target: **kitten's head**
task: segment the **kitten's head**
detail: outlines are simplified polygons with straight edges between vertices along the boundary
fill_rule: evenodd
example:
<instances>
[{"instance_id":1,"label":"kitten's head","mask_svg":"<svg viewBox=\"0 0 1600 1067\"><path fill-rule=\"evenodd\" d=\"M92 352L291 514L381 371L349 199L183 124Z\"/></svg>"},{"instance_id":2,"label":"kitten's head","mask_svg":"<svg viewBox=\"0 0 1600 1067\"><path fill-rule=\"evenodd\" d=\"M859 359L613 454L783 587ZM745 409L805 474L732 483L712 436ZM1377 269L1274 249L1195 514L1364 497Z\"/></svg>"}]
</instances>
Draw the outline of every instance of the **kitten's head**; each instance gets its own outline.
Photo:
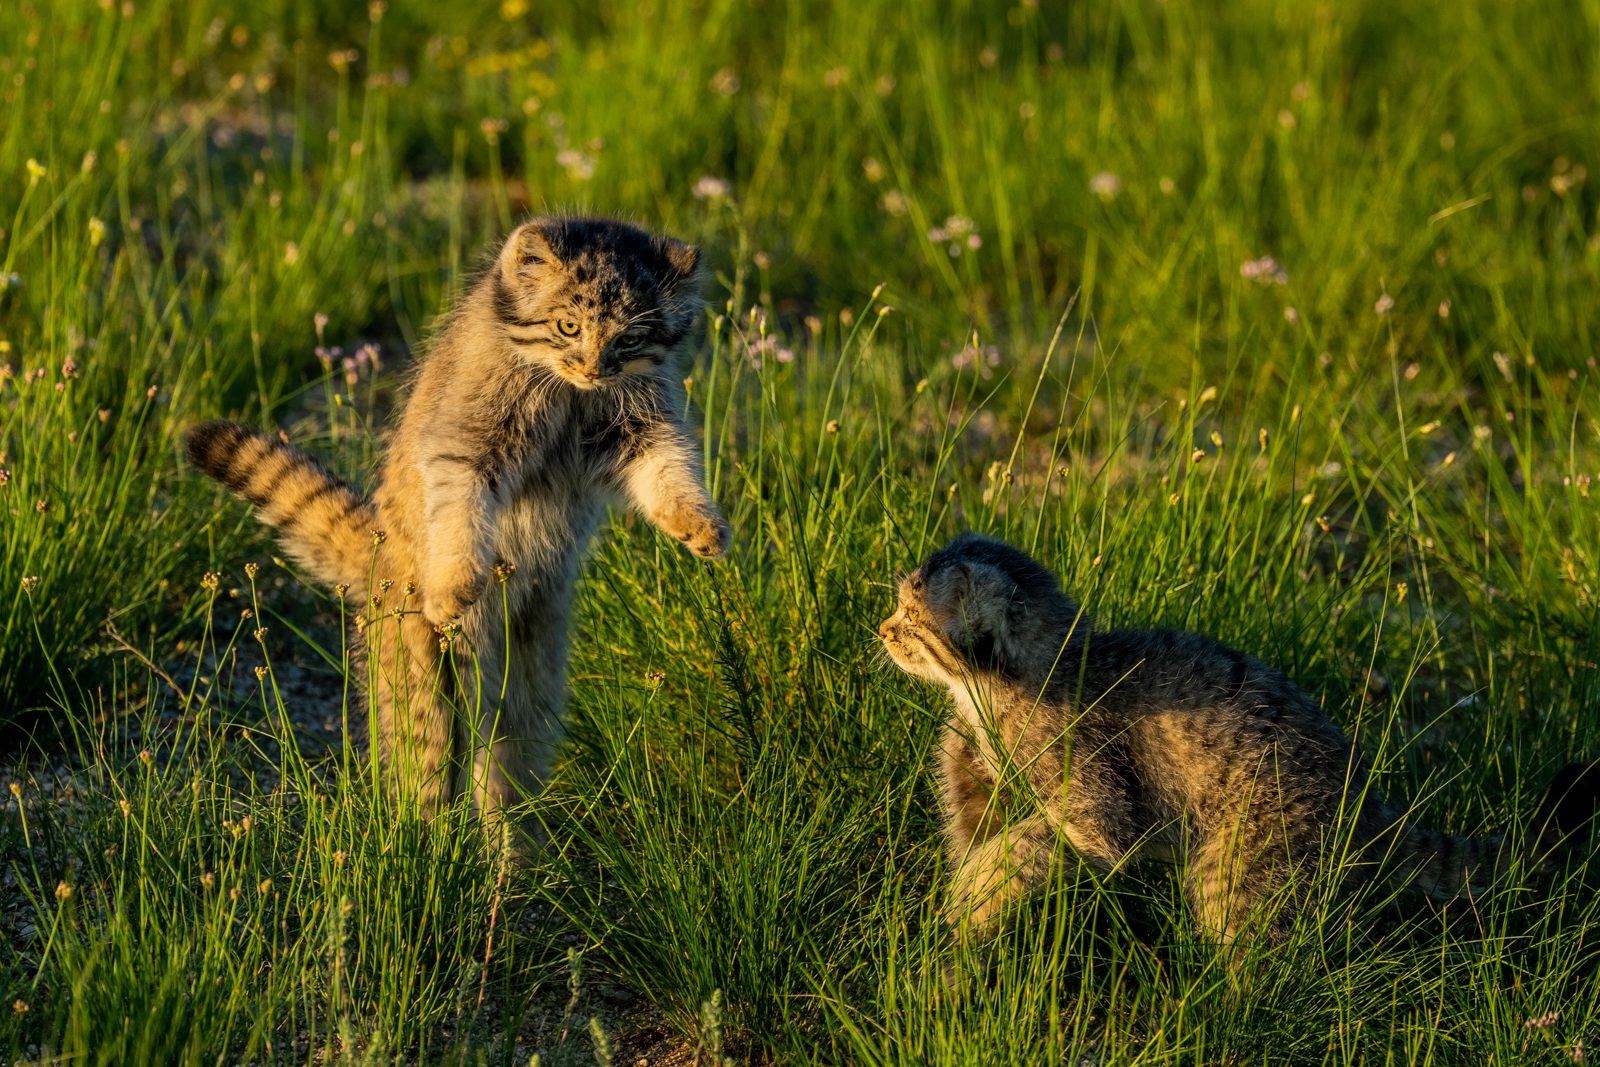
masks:
<instances>
[{"instance_id":1,"label":"kitten's head","mask_svg":"<svg viewBox=\"0 0 1600 1067\"><path fill-rule=\"evenodd\" d=\"M1088 620L1080 618L1078 606L1060 590L1055 575L1027 554L999 540L967 532L931 555L900 583L898 609L878 627L887 652L897 665L914 676L946 686L961 685L978 672L996 672L1011 678L1043 681L1056 665L1069 638L1087 632Z\"/></svg>"},{"instance_id":2,"label":"kitten's head","mask_svg":"<svg viewBox=\"0 0 1600 1067\"><path fill-rule=\"evenodd\" d=\"M614 220L590 218L536 218L518 227L507 240L487 284L502 335L524 360L542 365L579 389L605 388L630 375L653 373L668 363L693 330L700 308L699 249L665 235L652 235Z\"/></svg>"}]
</instances>

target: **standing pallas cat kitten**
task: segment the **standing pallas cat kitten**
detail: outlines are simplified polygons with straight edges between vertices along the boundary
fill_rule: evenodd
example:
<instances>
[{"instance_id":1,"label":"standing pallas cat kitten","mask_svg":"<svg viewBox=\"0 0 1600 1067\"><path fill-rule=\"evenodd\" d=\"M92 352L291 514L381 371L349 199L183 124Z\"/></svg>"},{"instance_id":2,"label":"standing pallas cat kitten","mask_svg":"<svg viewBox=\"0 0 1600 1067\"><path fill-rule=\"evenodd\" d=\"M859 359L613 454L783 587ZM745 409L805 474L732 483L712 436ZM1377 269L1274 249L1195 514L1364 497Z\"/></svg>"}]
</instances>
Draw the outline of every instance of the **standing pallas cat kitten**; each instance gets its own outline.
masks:
<instances>
[{"instance_id":1,"label":"standing pallas cat kitten","mask_svg":"<svg viewBox=\"0 0 1600 1067\"><path fill-rule=\"evenodd\" d=\"M1004 542L966 533L933 554L900 584L898 609L878 630L892 661L914 676L948 688L954 704L942 743L940 776L953 880L948 918L966 933L981 932L1043 881L1061 837L1089 866L1107 873L1140 858L1187 865L1186 890L1205 933L1225 945L1261 932L1281 940L1309 898L1311 877L1322 859L1346 859L1344 884L1376 880L1439 900L1476 895L1523 863L1535 864L1594 816L1600 767L1569 766L1557 776L1521 851L1502 837L1464 838L1408 826L1372 786L1350 743L1310 696L1277 670L1206 637L1160 630L1096 632L1046 568Z\"/></svg>"},{"instance_id":2,"label":"standing pallas cat kitten","mask_svg":"<svg viewBox=\"0 0 1600 1067\"><path fill-rule=\"evenodd\" d=\"M581 553L609 501L626 501L700 557L723 556L730 529L706 491L685 414L682 360L700 311L697 248L609 220L540 218L519 227L459 307L423 365L384 458L375 494L367 501L309 457L273 439L229 421L207 422L188 435L191 462L257 507L260 519L277 528L285 552L323 582L350 587L376 618L362 628L371 710L382 757L399 787L431 811L458 789L471 788L474 807L489 813L539 790L561 736L569 616Z\"/></svg>"}]
</instances>

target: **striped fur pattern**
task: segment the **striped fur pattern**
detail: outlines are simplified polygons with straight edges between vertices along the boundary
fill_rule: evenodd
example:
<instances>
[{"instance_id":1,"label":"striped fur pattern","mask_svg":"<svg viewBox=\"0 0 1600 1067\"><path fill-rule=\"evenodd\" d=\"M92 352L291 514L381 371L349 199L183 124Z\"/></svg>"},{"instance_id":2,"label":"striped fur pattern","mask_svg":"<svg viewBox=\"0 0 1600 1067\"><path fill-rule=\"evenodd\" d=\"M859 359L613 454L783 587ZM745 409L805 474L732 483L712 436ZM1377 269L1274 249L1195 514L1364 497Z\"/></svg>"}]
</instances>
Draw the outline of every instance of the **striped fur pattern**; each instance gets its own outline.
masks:
<instances>
[{"instance_id":1,"label":"striped fur pattern","mask_svg":"<svg viewBox=\"0 0 1600 1067\"><path fill-rule=\"evenodd\" d=\"M232 423L208 422L190 435L188 452L197 466L253 503L263 520L279 529L284 550L324 582L348 585L380 618L363 629L371 706L381 752L401 787L430 809L459 790L470 790L476 808L491 813L540 789L561 736L569 619L581 553L610 502L630 504L698 557L719 558L729 547L729 527L707 493L684 411L683 363L700 312L697 248L606 219L538 218L513 231L492 266L463 300L417 376L370 501L362 500L307 457Z\"/></svg>"},{"instance_id":2,"label":"striped fur pattern","mask_svg":"<svg viewBox=\"0 0 1600 1067\"><path fill-rule=\"evenodd\" d=\"M280 531L284 550L306 572L329 585L350 581L350 561L367 557L376 520L376 508L312 458L280 441L235 423L214 420L188 435L187 450L191 462L256 507L259 519Z\"/></svg>"},{"instance_id":3,"label":"striped fur pattern","mask_svg":"<svg viewBox=\"0 0 1600 1067\"><path fill-rule=\"evenodd\" d=\"M1348 740L1311 697L1277 670L1207 637L1161 630L1097 632L1047 568L1004 542L966 533L934 553L900 583L898 608L878 631L890 658L904 671L949 690L953 705L942 741L939 778L953 876L947 917L966 936L992 929L1003 911L1042 883L1059 844L1066 843L1089 866L1108 875L1131 861L1153 860L1184 865L1188 897L1206 935L1227 946L1264 934L1279 941L1311 901L1312 884L1373 884L1438 900L1472 897L1537 864L1593 819L1600 767L1572 766L1559 774L1520 849L1506 836L1468 839L1412 826L1380 796ZM1338 877L1313 882L1317 868L1338 869Z\"/></svg>"}]
</instances>

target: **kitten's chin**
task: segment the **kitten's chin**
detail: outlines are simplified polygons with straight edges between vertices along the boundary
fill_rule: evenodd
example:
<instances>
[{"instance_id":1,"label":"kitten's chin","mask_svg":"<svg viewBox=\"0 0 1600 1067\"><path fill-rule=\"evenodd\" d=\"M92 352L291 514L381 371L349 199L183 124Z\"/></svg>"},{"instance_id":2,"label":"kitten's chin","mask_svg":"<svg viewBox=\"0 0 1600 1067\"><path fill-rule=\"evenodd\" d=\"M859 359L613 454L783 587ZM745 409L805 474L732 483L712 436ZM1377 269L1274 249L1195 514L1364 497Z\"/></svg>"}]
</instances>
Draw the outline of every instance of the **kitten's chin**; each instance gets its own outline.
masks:
<instances>
[{"instance_id":1,"label":"kitten's chin","mask_svg":"<svg viewBox=\"0 0 1600 1067\"><path fill-rule=\"evenodd\" d=\"M947 685L948 681L942 672L922 655L916 654L914 650L903 648L885 641L885 649L893 663L904 672L919 679L938 685Z\"/></svg>"}]
</instances>

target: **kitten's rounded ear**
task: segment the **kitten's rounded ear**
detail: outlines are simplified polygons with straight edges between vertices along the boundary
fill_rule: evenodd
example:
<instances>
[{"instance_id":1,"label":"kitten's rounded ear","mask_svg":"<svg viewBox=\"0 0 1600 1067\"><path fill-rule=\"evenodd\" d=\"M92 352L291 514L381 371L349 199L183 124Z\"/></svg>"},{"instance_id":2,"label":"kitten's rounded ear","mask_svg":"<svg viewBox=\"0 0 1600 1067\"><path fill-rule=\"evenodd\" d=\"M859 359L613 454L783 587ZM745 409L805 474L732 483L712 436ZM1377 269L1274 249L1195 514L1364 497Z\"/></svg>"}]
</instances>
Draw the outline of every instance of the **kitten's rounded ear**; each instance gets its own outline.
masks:
<instances>
[{"instance_id":1,"label":"kitten's rounded ear","mask_svg":"<svg viewBox=\"0 0 1600 1067\"><path fill-rule=\"evenodd\" d=\"M536 223L526 223L515 230L507 242L502 259L503 265L508 274L527 275L551 267L559 267L560 261L549 238Z\"/></svg>"},{"instance_id":2,"label":"kitten's rounded ear","mask_svg":"<svg viewBox=\"0 0 1600 1067\"><path fill-rule=\"evenodd\" d=\"M700 248L664 235L655 238L658 251L681 279L692 279L696 274L700 256Z\"/></svg>"}]
</instances>

